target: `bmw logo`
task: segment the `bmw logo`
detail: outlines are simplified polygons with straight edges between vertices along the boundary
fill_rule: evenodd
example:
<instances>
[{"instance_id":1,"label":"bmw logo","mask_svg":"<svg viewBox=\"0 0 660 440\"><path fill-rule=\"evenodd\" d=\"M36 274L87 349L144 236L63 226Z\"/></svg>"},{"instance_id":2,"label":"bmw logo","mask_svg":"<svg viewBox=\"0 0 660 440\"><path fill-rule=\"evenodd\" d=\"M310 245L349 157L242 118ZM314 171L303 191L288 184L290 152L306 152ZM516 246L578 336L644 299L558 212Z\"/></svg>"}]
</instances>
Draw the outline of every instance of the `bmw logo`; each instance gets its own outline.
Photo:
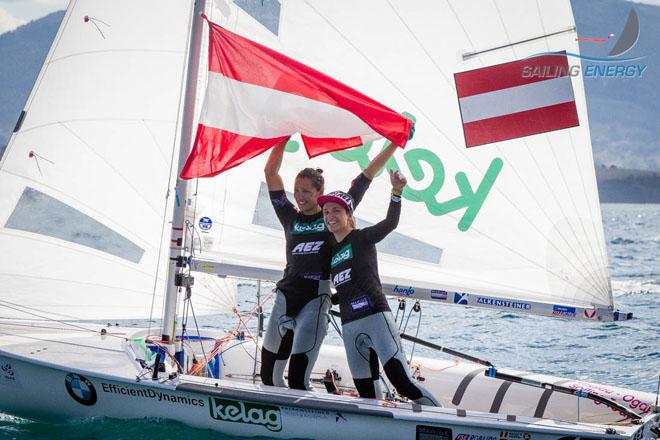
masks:
<instances>
[{"instance_id":1,"label":"bmw logo","mask_svg":"<svg viewBox=\"0 0 660 440\"><path fill-rule=\"evenodd\" d=\"M209 217L201 217L199 220L199 226L201 230L206 231L211 229L213 223L211 218Z\"/></svg>"},{"instance_id":2,"label":"bmw logo","mask_svg":"<svg viewBox=\"0 0 660 440\"><path fill-rule=\"evenodd\" d=\"M75 400L81 404L88 406L94 405L97 400L97 393L91 381L81 375L70 373L65 377L65 386L70 396Z\"/></svg>"}]
</instances>

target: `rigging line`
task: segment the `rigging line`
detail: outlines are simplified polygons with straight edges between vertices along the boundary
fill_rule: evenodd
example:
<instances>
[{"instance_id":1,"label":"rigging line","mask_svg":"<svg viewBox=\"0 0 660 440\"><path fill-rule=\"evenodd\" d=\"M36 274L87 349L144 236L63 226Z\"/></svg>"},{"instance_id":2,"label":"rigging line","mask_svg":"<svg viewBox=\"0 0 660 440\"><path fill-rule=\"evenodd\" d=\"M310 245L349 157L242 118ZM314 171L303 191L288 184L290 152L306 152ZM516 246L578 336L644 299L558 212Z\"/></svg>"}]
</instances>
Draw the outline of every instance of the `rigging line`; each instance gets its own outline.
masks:
<instances>
[{"instance_id":1,"label":"rigging line","mask_svg":"<svg viewBox=\"0 0 660 440\"><path fill-rule=\"evenodd\" d=\"M34 183L43 188L47 188L55 193L75 202L79 205L87 209L92 212L100 218L105 219L108 223L103 224L107 226L110 222L113 226L112 228L116 233L118 228L122 231L121 235L133 242L139 241L141 245L153 249L157 248L137 235L132 231L127 229L116 221L84 202L70 195L65 193L59 189L45 183L36 180L30 177L11 171L1 168L0 173L5 173L24 180L30 182Z\"/></svg>"},{"instance_id":2,"label":"rigging line","mask_svg":"<svg viewBox=\"0 0 660 440\"><path fill-rule=\"evenodd\" d=\"M107 49L103 50L92 50L83 52L79 52L53 59L47 63L50 65L66 59L73 58L95 54L120 53L126 53L149 54L153 53L160 54L172 54L176 55L185 54L185 50L183 51L176 50L154 49Z\"/></svg>"},{"instance_id":3,"label":"rigging line","mask_svg":"<svg viewBox=\"0 0 660 440\"><path fill-rule=\"evenodd\" d=\"M64 341L41 338L19 335L4 333L0 331L0 335L16 337L33 340L41 342L47 342L64 345L86 348L103 351L115 353L126 353L122 350L117 350L88 345ZM126 339L125 337L121 339Z\"/></svg>"},{"instance_id":4,"label":"rigging line","mask_svg":"<svg viewBox=\"0 0 660 440\"><path fill-rule=\"evenodd\" d=\"M150 128L149 127L145 119L141 119L142 124L147 132L151 138L158 153L158 156L162 159L165 166L167 166L168 162L168 161L161 148L154 134ZM170 174L171 172L171 167L170 169Z\"/></svg>"},{"instance_id":5,"label":"rigging line","mask_svg":"<svg viewBox=\"0 0 660 440\"><path fill-rule=\"evenodd\" d=\"M79 244L71 245L69 241L49 236L44 236L49 239L43 239L41 234L31 232L18 229L14 230L6 227L4 230L0 230L0 236L5 235L15 238L26 240L34 241L54 247L65 249L68 251L84 254L84 257L92 256L99 259L104 260L109 263L118 264L124 269L130 270L138 274L151 276L151 273L143 270L138 270L133 263L125 262L122 257L106 257L107 252ZM94 252L88 252L87 249L94 249L98 254ZM9 231L20 231L22 234L12 233ZM24 235L25 231L31 236ZM57 240L56 242L52 240Z\"/></svg>"},{"instance_id":6,"label":"rigging line","mask_svg":"<svg viewBox=\"0 0 660 440\"><path fill-rule=\"evenodd\" d=\"M0 307L4 307L15 310L19 312L38 317L46 320L61 323L59 324L70 326L77 329L82 330L93 333L98 335L100 334L98 331L91 329L78 325L64 321L41 315L36 313L20 309L26 307L24 306L4 300L0 300L0 303L5 303L13 305L9 306L5 304L0 304ZM122 339L127 339L123 337L109 333L105 335ZM41 313L47 313L46 311Z\"/></svg>"},{"instance_id":7,"label":"rigging line","mask_svg":"<svg viewBox=\"0 0 660 440\"><path fill-rule=\"evenodd\" d=\"M561 235L567 246L571 250L578 260L584 259L587 265L591 266L588 270L585 266L587 277L576 267L572 265L574 270L578 273L588 282L590 278L594 281L592 285L597 291L603 292L602 280L599 282L598 278L594 278L593 272L598 273L597 269L593 267L593 262L589 255L583 247L579 245L579 240L571 222L568 222L574 237L577 247L583 251L584 255L582 258L577 255L570 242ZM491 0L498 15L499 20L514 58L518 58L515 47L511 46L511 38L496 0ZM562 169L559 165L552 143L546 133L545 135L554 159L555 164L559 171L575 210L577 212L571 193L568 189ZM527 140L523 138L522 140L526 148L525 149L529 156L533 159L537 169L541 174L547 188L551 188L548 181L545 177L545 175L537 162L529 147ZM550 192L565 219L568 218L554 191ZM548 48L547 40L544 39L546 48ZM567 260L563 253L562 257ZM484 65L480 58L480 63ZM497 148L501 151L498 144Z\"/></svg>"},{"instance_id":8,"label":"rigging line","mask_svg":"<svg viewBox=\"0 0 660 440\"><path fill-rule=\"evenodd\" d=\"M401 22L422 49L429 59L434 65L438 71L445 79L452 90L455 89L454 85L434 60L420 41L411 29L395 9L389 0L386 0ZM574 270L578 273L589 283L589 276L585 276L580 270L579 268L571 263ZM461 21L461 27L473 48L474 50L474 45L468 35ZM526 185L522 185L522 187L527 189L527 193L538 203L537 197L528 190ZM594 280L593 286L597 291L602 289L597 281ZM521 182L523 182L514 166L513 166L511 161L511 167L514 171ZM495 145L502 156L507 157L502 152L498 142ZM573 250L568 241L562 236L567 246L572 250ZM546 216L547 220L551 222L546 212L542 210L543 214ZM449 5L456 18L458 19L456 12ZM549 242L551 241L543 234L540 234ZM587 275L591 275L591 271L586 271ZM510 40L508 34L505 29L506 36ZM575 253L576 258L579 260L581 259ZM499 14L499 8L496 6ZM532 222L528 219L527 219L530 223ZM539 229L536 230L541 233ZM589 261L588 257L586 261Z\"/></svg>"},{"instance_id":9,"label":"rigging line","mask_svg":"<svg viewBox=\"0 0 660 440\"><path fill-rule=\"evenodd\" d=\"M23 128L17 135L25 134L38 129L54 126L63 123L73 123L96 122L134 122L138 123L143 121L148 122L165 123L172 124L176 121L165 119L147 119L125 118L114 117L116 118L99 117L97 118L83 118L67 119L50 122L32 126L28 128Z\"/></svg>"},{"instance_id":10,"label":"rigging line","mask_svg":"<svg viewBox=\"0 0 660 440\"><path fill-rule=\"evenodd\" d=\"M188 23L187 38L184 53L184 60L180 76L181 80L179 86L179 97L177 105L177 116L175 122L175 133L172 139L170 162L165 198L165 203L163 209L161 228L161 232L158 249L158 258L155 270L154 286L152 292L152 300L150 309L149 328L148 334L150 333L156 295L161 264L163 247L165 247L163 242L168 223L168 210L174 211L175 205L168 206L168 200L172 194L172 192L176 193L176 185L172 191L172 180L174 176L174 165L177 149L177 139L181 134L180 128L183 111L183 99L185 99L187 62L192 36L192 26L194 18L194 2L190 2L188 17L189 15ZM162 310L165 310L164 304L166 298L166 294L162 294L163 298L161 304ZM177 179L178 177L178 166L177 168ZM164 285L167 287L167 280Z\"/></svg>"},{"instance_id":11,"label":"rigging line","mask_svg":"<svg viewBox=\"0 0 660 440\"><path fill-rule=\"evenodd\" d=\"M119 290L127 292L131 292L137 294L146 295L150 292L131 289L123 288L96 283L87 282L75 280L63 279L48 277L39 276L31 274L3 273L0 273L0 276L17 277L25 278L36 279L54 282L59 282L76 284L85 286L98 287L113 290Z\"/></svg>"},{"instance_id":12,"label":"rigging line","mask_svg":"<svg viewBox=\"0 0 660 440\"><path fill-rule=\"evenodd\" d=\"M99 159L109 167L126 185L130 187L139 198L143 200L146 205L150 207L153 212L158 216L158 209L151 204L150 200L141 193L136 186L133 185L130 180L126 177L107 160L87 142L70 128L65 124L60 122L59 125L69 132L71 135L77 139L84 145Z\"/></svg>"},{"instance_id":13,"label":"rigging line","mask_svg":"<svg viewBox=\"0 0 660 440\"><path fill-rule=\"evenodd\" d=\"M361 51L335 26L323 15L306 0L305 3L339 35L368 63L386 80L390 83L391 86L410 102L412 106L418 109L419 111L440 134L464 157L466 161L472 165L475 169L480 170L471 158L452 140L443 132L440 128L422 109L418 107L408 95L390 79ZM522 215L522 210L508 198L509 197L494 185L493 189L510 203L512 207ZM501 242L480 231L474 226L472 229L479 232L484 238L488 239L501 246ZM516 252L518 255L543 269L544 267L538 263L534 262L525 255ZM590 296L597 298L580 287L569 283ZM561 280L566 281L560 276L551 271L546 269L547 272L557 277ZM505 248L511 250L507 245Z\"/></svg>"}]
</instances>

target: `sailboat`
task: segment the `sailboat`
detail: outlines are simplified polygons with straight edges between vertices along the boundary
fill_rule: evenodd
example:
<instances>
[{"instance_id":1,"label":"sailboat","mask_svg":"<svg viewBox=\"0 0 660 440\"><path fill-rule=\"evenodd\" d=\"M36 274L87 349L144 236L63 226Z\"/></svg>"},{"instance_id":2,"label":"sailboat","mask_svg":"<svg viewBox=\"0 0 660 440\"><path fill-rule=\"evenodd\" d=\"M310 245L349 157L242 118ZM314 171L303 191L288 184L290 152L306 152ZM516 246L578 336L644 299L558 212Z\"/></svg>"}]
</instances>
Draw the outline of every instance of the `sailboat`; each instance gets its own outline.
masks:
<instances>
[{"instance_id":1,"label":"sailboat","mask_svg":"<svg viewBox=\"0 0 660 440\"><path fill-rule=\"evenodd\" d=\"M637 439L658 437L659 418L649 393L536 374L499 369L474 357L470 363L418 357L410 364L444 407L417 406L395 396L364 400L350 393L350 376L341 347L324 346L317 365L330 392L292 390L261 385L256 375L259 334L250 335L240 318L235 333L196 329L184 316L218 311L210 296L219 276L276 281L284 267L283 236L275 221L262 177L264 158L259 156L213 179L187 183L177 178L188 153L201 108L205 79L206 29L202 12L212 21L315 68L416 119L415 140L386 165L410 175L400 227L379 248L379 265L386 293L405 298L466 306L588 321L624 320L631 317L614 309L596 187L583 84L577 76L559 75L572 91L566 102L574 102L574 121L567 127L530 134L519 124L518 135L469 146L468 132L482 120L507 115L478 114L458 85L460 74L522 60L541 52L578 52L569 1L407 2L393 1L353 2L216 0L215 4L180 0L113 1L72 0L0 164L0 262L0 411L30 418L59 419L159 417L232 435L287 438L548 439ZM314 159L325 171L328 188L342 188L384 143L374 142ZM356 215L364 226L381 219L388 181L377 176ZM282 172L287 183L309 162L295 138L288 144ZM161 328L97 324L163 317Z\"/></svg>"}]
</instances>

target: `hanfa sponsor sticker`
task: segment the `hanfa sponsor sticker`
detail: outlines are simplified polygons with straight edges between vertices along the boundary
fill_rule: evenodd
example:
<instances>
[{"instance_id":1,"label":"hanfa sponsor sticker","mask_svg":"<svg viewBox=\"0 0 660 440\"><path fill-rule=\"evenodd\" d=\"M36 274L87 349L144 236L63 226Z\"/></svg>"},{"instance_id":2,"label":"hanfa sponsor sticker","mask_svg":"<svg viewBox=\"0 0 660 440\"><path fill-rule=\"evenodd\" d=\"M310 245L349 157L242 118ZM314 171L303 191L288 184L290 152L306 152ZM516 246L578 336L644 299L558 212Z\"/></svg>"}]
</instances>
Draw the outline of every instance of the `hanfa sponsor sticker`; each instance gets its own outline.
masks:
<instances>
[{"instance_id":1,"label":"hanfa sponsor sticker","mask_svg":"<svg viewBox=\"0 0 660 440\"><path fill-rule=\"evenodd\" d=\"M563 306L557 305L553 305L552 311L552 315L558 317L575 317L576 315L576 308L574 307Z\"/></svg>"}]
</instances>

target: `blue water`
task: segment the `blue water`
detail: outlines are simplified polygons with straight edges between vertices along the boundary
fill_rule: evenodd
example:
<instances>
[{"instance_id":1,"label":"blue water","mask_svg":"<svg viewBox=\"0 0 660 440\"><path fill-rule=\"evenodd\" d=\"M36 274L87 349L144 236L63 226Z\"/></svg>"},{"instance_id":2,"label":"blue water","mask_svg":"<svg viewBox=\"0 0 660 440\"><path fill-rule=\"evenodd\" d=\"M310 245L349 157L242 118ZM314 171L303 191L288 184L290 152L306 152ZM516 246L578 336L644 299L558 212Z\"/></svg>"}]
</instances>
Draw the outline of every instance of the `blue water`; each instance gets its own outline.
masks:
<instances>
[{"instance_id":1,"label":"blue water","mask_svg":"<svg viewBox=\"0 0 660 440\"><path fill-rule=\"evenodd\" d=\"M602 206L615 302L622 311L633 312L636 319L622 323L575 322L558 319L544 318L434 304L424 304L421 313L422 336L439 344L481 357L499 366L587 380L655 393L660 371L660 245L660 205L622 205L606 204ZM44 439L59 438L88 439L166 439L195 437L199 439L229 439L214 432L195 429L170 421L154 420L122 421L103 419L79 423L40 423L0 415L0 439ZM248 311L254 304L254 287L244 285L239 291L239 309ZM201 324L229 329L228 320L206 319ZM415 335L419 314L412 313L406 332ZM332 330L327 339L340 345L338 337ZM429 355L433 353L417 346L414 353Z\"/></svg>"}]
</instances>

